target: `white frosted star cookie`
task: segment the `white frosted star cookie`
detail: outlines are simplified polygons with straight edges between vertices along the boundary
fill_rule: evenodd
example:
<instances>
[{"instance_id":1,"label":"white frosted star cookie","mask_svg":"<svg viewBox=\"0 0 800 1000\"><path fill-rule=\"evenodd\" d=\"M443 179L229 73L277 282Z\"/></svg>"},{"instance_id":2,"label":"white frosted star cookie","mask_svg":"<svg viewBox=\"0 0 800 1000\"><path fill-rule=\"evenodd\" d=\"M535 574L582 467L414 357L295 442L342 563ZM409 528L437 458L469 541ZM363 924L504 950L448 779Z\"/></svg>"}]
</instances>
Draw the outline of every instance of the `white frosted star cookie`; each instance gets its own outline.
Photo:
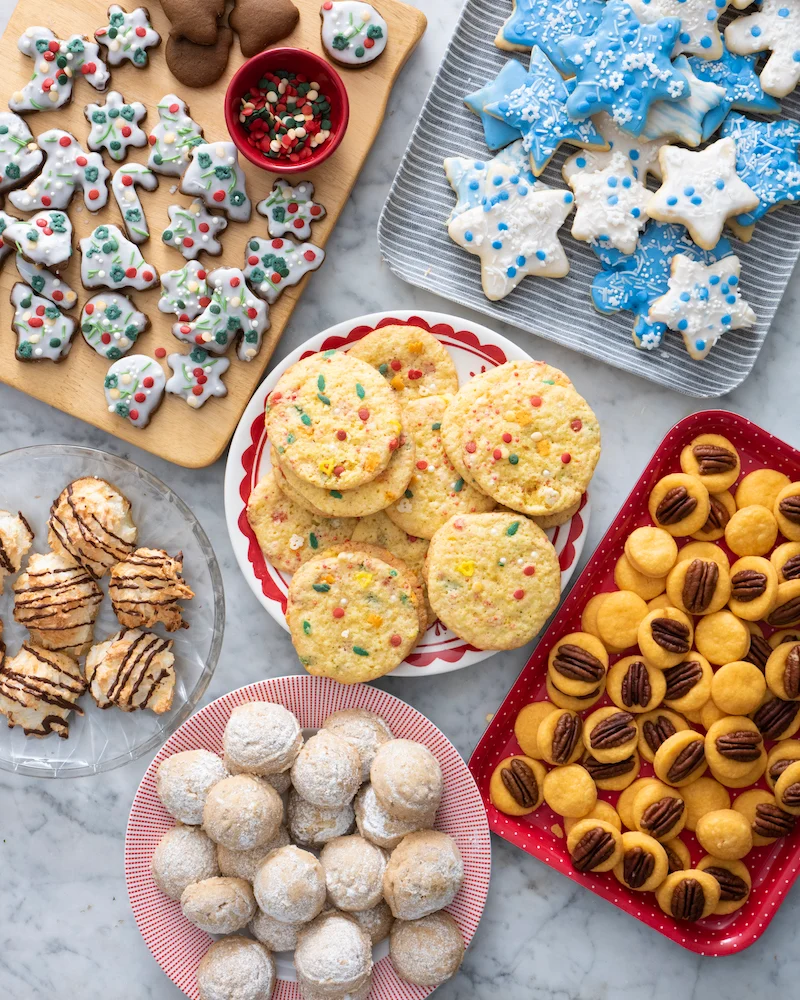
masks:
<instances>
[{"instance_id":1,"label":"white frosted star cookie","mask_svg":"<svg viewBox=\"0 0 800 1000\"><path fill-rule=\"evenodd\" d=\"M693 147L700 145L704 138L704 123L706 116L726 101L726 91L721 86L696 76L686 56L680 56L673 61L673 66L685 75L690 85L690 93L685 99L677 102L658 102L651 107L641 136L652 141L664 138L674 139Z\"/></svg>"},{"instance_id":2,"label":"white frosted star cookie","mask_svg":"<svg viewBox=\"0 0 800 1000\"><path fill-rule=\"evenodd\" d=\"M188 356L177 353L168 356L167 361L173 373L166 385L166 392L182 397L189 406L196 409L200 407L213 396L220 397L227 395L227 390L221 376L229 369L230 361L224 357L213 357L201 348L195 347Z\"/></svg>"},{"instance_id":3,"label":"white frosted star cookie","mask_svg":"<svg viewBox=\"0 0 800 1000\"><path fill-rule=\"evenodd\" d=\"M154 191L158 185L157 177L148 167L137 163L131 163L117 170L112 179L112 191L121 213L128 238L134 243L141 244L149 238L149 228L136 187L139 186L148 191Z\"/></svg>"},{"instance_id":4,"label":"white frosted star cookie","mask_svg":"<svg viewBox=\"0 0 800 1000\"><path fill-rule=\"evenodd\" d=\"M158 302L158 307L161 312L175 314L181 321L186 322L197 317L210 302L206 269L196 261L189 261L185 267L161 274L161 296Z\"/></svg>"},{"instance_id":5,"label":"white frosted star cookie","mask_svg":"<svg viewBox=\"0 0 800 1000\"><path fill-rule=\"evenodd\" d=\"M758 12L734 20L725 28L725 43L732 52L743 55L771 51L770 55L760 74L760 83L765 93L778 97L786 96L794 90L800 80L800 3L796 0L761 0Z\"/></svg>"},{"instance_id":6,"label":"white frosted star cookie","mask_svg":"<svg viewBox=\"0 0 800 1000\"><path fill-rule=\"evenodd\" d=\"M630 161L634 176L644 184L649 173L659 180L661 175L658 159L659 149L668 142L663 139L646 141L621 130L606 112L600 112L591 117L596 129L607 143L610 148L606 151L583 149L569 156L563 164L562 173L565 182L570 183L571 177L580 172L591 172L608 166L614 154L622 151Z\"/></svg>"},{"instance_id":7,"label":"white frosted star cookie","mask_svg":"<svg viewBox=\"0 0 800 1000\"><path fill-rule=\"evenodd\" d=\"M650 196L643 184L634 177L632 166L623 152L616 152L608 166L595 172L581 172L572 176L570 182L575 197L576 213L573 221L572 234L576 239L588 242L596 241L625 253L632 253L637 244L639 233L649 219L645 209Z\"/></svg>"}]
</instances>

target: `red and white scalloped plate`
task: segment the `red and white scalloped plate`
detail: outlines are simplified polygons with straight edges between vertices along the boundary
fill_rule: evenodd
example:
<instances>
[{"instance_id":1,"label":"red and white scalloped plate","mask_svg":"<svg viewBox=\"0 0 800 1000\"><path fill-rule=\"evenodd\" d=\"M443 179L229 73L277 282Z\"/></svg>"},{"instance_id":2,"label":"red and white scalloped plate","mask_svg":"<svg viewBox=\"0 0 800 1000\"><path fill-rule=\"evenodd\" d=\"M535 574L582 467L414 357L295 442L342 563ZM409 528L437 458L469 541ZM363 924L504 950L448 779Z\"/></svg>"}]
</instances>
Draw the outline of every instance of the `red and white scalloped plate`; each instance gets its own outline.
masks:
<instances>
[{"instance_id":1,"label":"red and white scalloped plate","mask_svg":"<svg viewBox=\"0 0 800 1000\"><path fill-rule=\"evenodd\" d=\"M309 339L277 365L257 390L244 413L230 446L225 475L225 511L231 543L239 566L254 594L274 619L286 630L285 612L290 575L280 572L265 560L246 516L246 504L252 489L271 467L264 415L267 397L285 370L308 354L330 349L345 349L375 329L398 324L419 326L433 333L448 350L456 366L461 385L477 374L512 360L525 360L531 357L510 341L485 327L443 314L400 311L370 314L335 326ZM443 673L469 666L493 655L493 651L475 649L437 621L426 632L415 649L394 672L392 676L414 676ZM562 591L566 588L580 557L588 528L591 505L587 492L580 509L569 522L548 532L559 558L562 574Z\"/></svg>"},{"instance_id":2,"label":"red and white scalloped plate","mask_svg":"<svg viewBox=\"0 0 800 1000\"><path fill-rule=\"evenodd\" d=\"M441 731L419 712L396 697L364 683L344 686L326 678L296 675L257 682L227 694L197 712L172 735L149 766L133 800L125 840L125 877L134 917L147 946L166 975L192 1000L198 1000L196 968L213 939L183 917L179 902L168 899L157 887L150 870L152 856L162 835L176 823L162 805L156 793L156 772L161 762L176 752L203 748L222 755L222 733L234 706L253 701L279 702L296 715L303 729L317 729L332 712L353 707L369 709L385 719L396 737L412 739L428 747L440 763L444 779L444 792L435 827L454 838L463 857L465 874L463 885L448 909L459 926L468 947L481 918L489 888L491 865L491 847L488 823L481 796L463 758ZM434 990L407 984L395 975L385 943L380 943L373 954L375 962L370 1000L423 1000ZM301 1000L289 954L277 956L278 980L272 1000Z\"/></svg>"}]
</instances>

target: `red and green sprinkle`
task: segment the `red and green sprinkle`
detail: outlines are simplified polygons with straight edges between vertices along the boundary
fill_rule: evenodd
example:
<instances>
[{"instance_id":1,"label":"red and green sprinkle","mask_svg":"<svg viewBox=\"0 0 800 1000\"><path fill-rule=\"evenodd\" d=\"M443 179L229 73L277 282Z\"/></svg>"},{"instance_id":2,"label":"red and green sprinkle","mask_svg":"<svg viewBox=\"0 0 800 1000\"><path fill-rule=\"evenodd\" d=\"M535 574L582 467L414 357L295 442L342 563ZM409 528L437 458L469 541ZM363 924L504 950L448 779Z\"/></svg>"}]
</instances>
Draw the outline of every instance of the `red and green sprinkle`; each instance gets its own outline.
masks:
<instances>
[{"instance_id":1,"label":"red and green sprinkle","mask_svg":"<svg viewBox=\"0 0 800 1000\"><path fill-rule=\"evenodd\" d=\"M247 133L247 142L270 160L287 160L294 163L309 159L330 137L332 124L330 116L331 108L330 98L322 92L320 84L302 75L279 69L274 73L267 73L241 99L239 120Z\"/></svg>"}]
</instances>

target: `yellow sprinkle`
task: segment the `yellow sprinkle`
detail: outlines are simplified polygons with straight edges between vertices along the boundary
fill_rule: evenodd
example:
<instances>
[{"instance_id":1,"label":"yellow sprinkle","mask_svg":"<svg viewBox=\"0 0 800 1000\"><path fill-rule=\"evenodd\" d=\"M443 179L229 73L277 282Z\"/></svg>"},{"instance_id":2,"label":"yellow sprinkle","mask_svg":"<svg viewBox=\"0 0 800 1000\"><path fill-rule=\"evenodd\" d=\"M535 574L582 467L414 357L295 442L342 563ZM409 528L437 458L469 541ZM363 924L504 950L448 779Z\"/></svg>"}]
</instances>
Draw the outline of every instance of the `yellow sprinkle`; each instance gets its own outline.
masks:
<instances>
[{"instance_id":1,"label":"yellow sprinkle","mask_svg":"<svg viewBox=\"0 0 800 1000\"><path fill-rule=\"evenodd\" d=\"M328 459L320 462L318 466L321 472L327 476L330 476L333 472L335 464L333 459Z\"/></svg>"},{"instance_id":2,"label":"yellow sprinkle","mask_svg":"<svg viewBox=\"0 0 800 1000\"><path fill-rule=\"evenodd\" d=\"M402 377L399 375L395 375L390 381L390 385L397 391L402 391L404 388L404 383Z\"/></svg>"},{"instance_id":3,"label":"yellow sprinkle","mask_svg":"<svg viewBox=\"0 0 800 1000\"><path fill-rule=\"evenodd\" d=\"M373 579L373 573L363 572L354 573L354 580L364 589L370 586Z\"/></svg>"},{"instance_id":4,"label":"yellow sprinkle","mask_svg":"<svg viewBox=\"0 0 800 1000\"><path fill-rule=\"evenodd\" d=\"M366 616L366 617L369 624L378 629L383 623L383 617L377 614L371 613Z\"/></svg>"},{"instance_id":5,"label":"yellow sprinkle","mask_svg":"<svg viewBox=\"0 0 800 1000\"><path fill-rule=\"evenodd\" d=\"M331 574L327 574L321 578L325 583L333 584L335 581L335 577Z\"/></svg>"},{"instance_id":6,"label":"yellow sprinkle","mask_svg":"<svg viewBox=\"0 0 800 1000\"><path fill-rule=\"evenodd\" d=\"M532 416L525 410L521 409L516 412L515 418L517 423L521 426L526 426L532 422Z\"/></svg>"},{"instance_id":7,"label":"yellow sprinkle","mask_svg":"<svg viewBox=\"0 0 800 1000\"><path fill-rule=\"evenodd\" d=\"M550 454L551 449L551 445L549 441L544 439L539 441L537 445L537 451L540 456L544 457Z\"/></svg>"},{"instance_id":8,"label":"yellow sprinkle","mask_svg":"<svg viewBox=\"0 0 800 1000\"><path fill-rule=\"evenodd\" d=\"M398 435L402 432L402 424L398 421L390 421L389 424L390 428Z\"/></svg>"},{"instance_id":9,"label":"yellow sprinkle","mask_svg":"<svg viewBox=\"0 0 800 1000\"><path fill-rule=\"evenodd\" d=\"M408 344L408 349L410 353L415 354L419 354L423 352L424 348L423 343L416 341Z\"/></svg>"},{"instance_id":10,"label":"yellow sprinkle","mask_svg":"<svg viewBox=\"0 0 800 1000\"><path fill-rule=\"evenodd\" d=\"M505 420L511 422L515 421L517 417L517 410L509 410L505 412L504 417Z\"/></svg>"},{"instance_id":11,"label":"yellow sprinkle","mask_svg":"<svg viewBox=\"0 0 800 1000\"><path fill-rule=\"evenodd\" d=\"M476 580L472 585L471 589L474 594L480 594L484 592L484 586L481 582Z\"/></svg>"},{"instance_id":12,"label":"yellow sprinkle","mask_svg":"<svg viewBox=\"0 0 800 1000\"><path fill-rule=\"evenodd\" d=\"M468 578L473 576L475 569L475 564L473 560L464 560L456 565L456 569L459 573Z\"/></svg>"}]
</instances>

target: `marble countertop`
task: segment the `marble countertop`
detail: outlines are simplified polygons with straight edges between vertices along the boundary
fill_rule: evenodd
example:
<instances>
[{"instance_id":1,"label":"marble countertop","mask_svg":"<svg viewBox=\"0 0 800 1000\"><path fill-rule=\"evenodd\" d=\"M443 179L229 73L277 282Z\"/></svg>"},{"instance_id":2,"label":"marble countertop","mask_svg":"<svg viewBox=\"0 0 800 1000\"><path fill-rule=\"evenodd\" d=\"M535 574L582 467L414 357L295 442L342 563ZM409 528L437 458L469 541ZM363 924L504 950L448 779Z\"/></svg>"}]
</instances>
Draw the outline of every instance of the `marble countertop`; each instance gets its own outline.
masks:
<instances>
[{"instance_id":1,"label":"marble countertop","mask_svg":"<svg viewBox=\"0 0 800 1000\"><path fill-rule=\"evenodd\" d=\"M149 757L97 778L50 782L0 772L0 865L3 887L0 915L0 994L12 1000L59 996L89 1000L169 1000L183 996L163 975L143 944L130 911L123 875L123 840L132 796L149 762ZM502 840L493 837L493 879L484 918L458 977L435 994L442 1000L485 1000L501 995L529 1000L571 1000L709 998L736 1000L763 995L766 983L776 995L795 996L800 964L794 937L800 914L800 886L793 889L761 940L738 956L711 960L688 953ZM450 304L400 283L379 258L376 219L457 16L462 0L419 0L430 27L393 94L381 135L329 245L329 262L312 281L283 339L277 358L325 326L378 310L407 308L454 311ZM0 447L4 450L37 443L65 442L96 447L130 458L163 479L193 508L209 535L222 568L227 595L228 625L220 662L206 700L260 678L301 671L288 637L261 609L237 569L227 535L222 504L223 462L201 471L188 471L164 462L0 384ZM593 485L593 517L583 561L590 555L660 439L675 420L707 406L528 335L500 326L498 331L567 372L598 413L604 433L604 451ZM378 683L429 716L467 758L531 650L499 654L468 670L422 680L387 678ZM800 317L795 275L751 377L720 406L740 412L799 447L796 333ZM0 25L9 17L15 0L0 0ZM461 309L464 319L482 320Z\"/></svg>"}]
</instances>

